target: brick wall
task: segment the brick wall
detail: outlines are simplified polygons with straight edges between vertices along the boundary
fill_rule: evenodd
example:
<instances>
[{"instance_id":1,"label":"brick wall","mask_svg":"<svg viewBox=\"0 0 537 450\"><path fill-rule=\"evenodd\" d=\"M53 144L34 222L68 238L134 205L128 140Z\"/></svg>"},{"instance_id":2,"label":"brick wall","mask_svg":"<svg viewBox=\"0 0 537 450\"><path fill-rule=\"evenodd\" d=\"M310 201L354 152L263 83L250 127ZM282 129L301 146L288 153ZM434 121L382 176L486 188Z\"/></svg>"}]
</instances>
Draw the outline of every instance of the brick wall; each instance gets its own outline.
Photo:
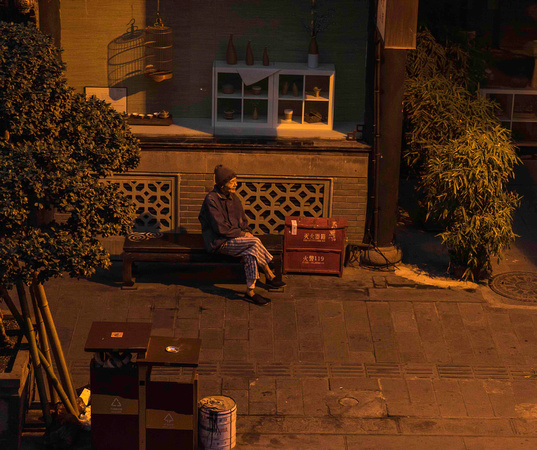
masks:
<instances>
[{"instance_id":1,"label":"brick wall","mask_svg":"<svg viewBox=\"0 0 537 450\"><path fill-rule=\"evenodd\" d=\"M214 183L213 173L208 174L185 174L181 176L180 195L180 207L179 211L180 219L179 218L181 231L193 233L201 233L201 227L198 219L198 215L202 204L207 193L213 188Z\"/></svg>"},{"instance_id":2,"label":"brick wall","mask_svg":"<svg viewBox=\"0 0 537 450\"><path fill-rule=\"evenodd\" d=\"M177 226L180 232L200 233L201 229L198 217L201 206L206 195L214 186L213 168L218 164L223 164L234 169L238 174L255 179L268 179L279 178L298 179L305 183L309 180L313 183L317 180L330 180L331 186L329 216L348 219L347 239L349 244L358 244L363 241L366 215L369 149L365 147L360 150L320 152L300 151L270 152L270 146L253 151L236 148L223 150L207 149L181 149L181 143L175 148L168 146L161 150L157 144L145 143L143 149L141 163L137 170L130 173L135 177L137 173L146 177L168 174L179 175L179 182L177 202L179 209ZM120 255L122 247L122 238L108 239L107 248L112 255Z\"/></svg>"},{"instance_id":3,"label":"brick wall","mask_svg":"<svg viewBox=\"0 0 537 450\"><path fill-rule=\"evenodd\" d=\"M367 177L353 178L346 178L338 177L334 179L334 185L332 209L332 217L339 217L348 219L347 239L349 243L357 244L362 242L364 234L367 202Z\"/></svg>"},{"instance_id":4,"label":"brick wall","mask_svg":"<svg viewBox=\"0 0 537 450\"><path fill-rule=\"evenodd\" d=\"M331 216L348 220L347 238L349 243L361 243L363 238L365 225L367 196L367 178L349 178L337 177L333 179L332 207ZM198 219L198 215L205 196L214 186L213 172L204 174L181 174L179 209L180 232L200 233L201 229Z\"/></svg>"}]
</instances>

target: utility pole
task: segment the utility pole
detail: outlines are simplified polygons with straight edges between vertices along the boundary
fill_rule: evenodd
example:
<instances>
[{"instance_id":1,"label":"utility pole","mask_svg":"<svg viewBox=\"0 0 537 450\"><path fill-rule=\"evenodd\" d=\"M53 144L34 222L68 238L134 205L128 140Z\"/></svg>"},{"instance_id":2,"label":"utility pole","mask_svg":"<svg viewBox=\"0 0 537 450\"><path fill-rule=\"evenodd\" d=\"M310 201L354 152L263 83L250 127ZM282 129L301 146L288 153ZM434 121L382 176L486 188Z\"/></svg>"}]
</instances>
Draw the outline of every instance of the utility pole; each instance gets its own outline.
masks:
<instances>
[{"instance_id":1,"label":"utility pole","mask_svg":"<svg viewBox=\"0 0 537 450\"><path fill-rule=\"evenodd\" d=\"M399 262L402 256L400 250L395 246L394 238L397 214L402 136L404 86L406 77L406 61L407 49L414 49L416 44L418 0L372 0L372 7L376 7L376 42L373 130L374 135L372 169L370 174L372 178L369 214L373 248L365 251L362 256L362 262L371 265L383 266Z\"/></svg>"}]
</instances>

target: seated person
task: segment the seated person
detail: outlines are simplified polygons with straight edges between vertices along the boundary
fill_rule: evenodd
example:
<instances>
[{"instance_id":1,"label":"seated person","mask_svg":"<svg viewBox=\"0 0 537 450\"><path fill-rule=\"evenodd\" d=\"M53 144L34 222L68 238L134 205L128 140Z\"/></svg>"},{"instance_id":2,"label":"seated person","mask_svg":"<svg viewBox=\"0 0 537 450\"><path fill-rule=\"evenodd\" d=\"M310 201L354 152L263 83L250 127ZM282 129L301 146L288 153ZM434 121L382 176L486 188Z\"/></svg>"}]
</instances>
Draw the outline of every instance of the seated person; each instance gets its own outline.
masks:
<instances>
[{"instance_id":1,"label":"seated person","mask_svg":"<svg viewBox=\"0 0 537 450\"><path fill-rule=\"evenodd\" d=\"M258 238L253 235L248 223L241 201L235 193L237 186L237 177L234 171L219 164L215 169L215 188L206 196L199 215L204 243L206 250L210 252L216 252L242 258L244 265L247 286L245 295L245 299L257 305L267 305L271 300L255 292L256 281L259 277L258 266L266 273L266 284L271 287L279 288L285 286L284 282L276 280L275 275L270 268L269 264L273 257L266 249Z\"/></svg>"}]
</instances>

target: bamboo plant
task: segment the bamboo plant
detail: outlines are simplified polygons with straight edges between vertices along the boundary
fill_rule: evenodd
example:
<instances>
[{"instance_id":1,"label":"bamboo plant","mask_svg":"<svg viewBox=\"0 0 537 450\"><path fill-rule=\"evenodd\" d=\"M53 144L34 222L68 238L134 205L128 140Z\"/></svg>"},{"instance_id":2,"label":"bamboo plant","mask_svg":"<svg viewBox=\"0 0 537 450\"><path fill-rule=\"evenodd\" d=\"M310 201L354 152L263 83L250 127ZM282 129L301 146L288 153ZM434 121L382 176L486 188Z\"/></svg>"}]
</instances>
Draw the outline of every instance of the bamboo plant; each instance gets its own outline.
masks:
<instances>
[{"instance_id":1,"label":"bamboo plant","mask_svg":"<svg viewBox=\"0 0 537 450\"><path fill-rule=\"evenodd\" d=\"M408 77L405 91L404 104L406 123L406 146L403 156L408 165L420 175L421 204L426 208L426 216L441 224L444 231L438 235L449 251L451 267L457 269L457 275L464 279L484 278L491 270L491 257L499 258L515 237L512 226L514 212L520 203L520 197L507 189L507 184L514 174L514 166L520 162L508 130L503 128L495 115L497 105L469 89L473 84L468 74L468 52L460 46L452 44L441 46L427 30L419 32L417 49L410 53L407 64Z\"/></svg>"},{"instance_id":2,"label":"bamboo plant","mask_svg":"<svg viewBox=\"0 0 537 450\"><path fill-rule=\"evenodd\" d=\"M50 419L45 373L51 394L55 392L71 414L78 418L77 399L48 303L44 285L47 280L66 273L74 277L89 277L97 267L107 267L111 262L99 239L108 236L128 233L133 223L134 207L119 191L115 184L100 182L104 177L136 167L139 161L139 144L126 125L125 118L105 103L95 98L87 99L67 86L60 54L50 38L31 26L2 23L0 27L0 122L0 196L0 288L2 297L28 339L45 420L49 425ZM59 222L55 220L55 212L61 213L67 220ZM20 311L12 297L13 286L16 290ZM53 371L53 358L58 368L59 378ZM32 316L32 305L36 324L35 330Z\"/></svg>"}]
</instances>

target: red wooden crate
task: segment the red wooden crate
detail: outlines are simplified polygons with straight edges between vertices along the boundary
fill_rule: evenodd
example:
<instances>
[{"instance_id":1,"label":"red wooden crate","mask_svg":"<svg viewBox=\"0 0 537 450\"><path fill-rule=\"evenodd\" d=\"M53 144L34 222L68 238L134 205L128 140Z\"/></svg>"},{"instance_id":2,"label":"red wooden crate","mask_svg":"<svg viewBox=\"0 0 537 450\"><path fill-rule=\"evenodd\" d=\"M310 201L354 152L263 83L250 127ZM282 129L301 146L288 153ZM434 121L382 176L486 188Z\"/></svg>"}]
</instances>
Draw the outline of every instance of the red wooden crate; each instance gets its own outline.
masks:
<instances>
[{"instance_id":1,"label":"red wooden crate","mask_svg":"<svg viewBox=\"0 0 537 450\"><path fill-rule=\"evenodd\" d=\"M346 219L334 218L286 217L284 236L284 273L290 272L334 274L342 276L344 256L346 243L345 234L348 223Z\"/></svg>"},{"instance_id":2,"label":"red wooden crate","mask_svg":"<svg viewBox=\"0 0 537 450\"><path fill-rule=\"evenodd\" d=\"M325 251L313 249L306 250L292 250L286 251L284 262L285 271L307 273L333 274L342 275L343 259L344 253L336 251Z\"/></svg>"},{"instance_id":3,"label":"red wooden crate","mask_svg":"<svg viewBox=\"0 0 537 450\"><path fill-rule=\"evenodd\" d=\"M284 243L286 249L291 249L316 248L328 250L340 250L344 249L345 243L345 231L348 223L346 219L319 218L303 217L287 217L285 225ZM292 226L294 221L297 227Z\"/></svg>"}]
</instances>

